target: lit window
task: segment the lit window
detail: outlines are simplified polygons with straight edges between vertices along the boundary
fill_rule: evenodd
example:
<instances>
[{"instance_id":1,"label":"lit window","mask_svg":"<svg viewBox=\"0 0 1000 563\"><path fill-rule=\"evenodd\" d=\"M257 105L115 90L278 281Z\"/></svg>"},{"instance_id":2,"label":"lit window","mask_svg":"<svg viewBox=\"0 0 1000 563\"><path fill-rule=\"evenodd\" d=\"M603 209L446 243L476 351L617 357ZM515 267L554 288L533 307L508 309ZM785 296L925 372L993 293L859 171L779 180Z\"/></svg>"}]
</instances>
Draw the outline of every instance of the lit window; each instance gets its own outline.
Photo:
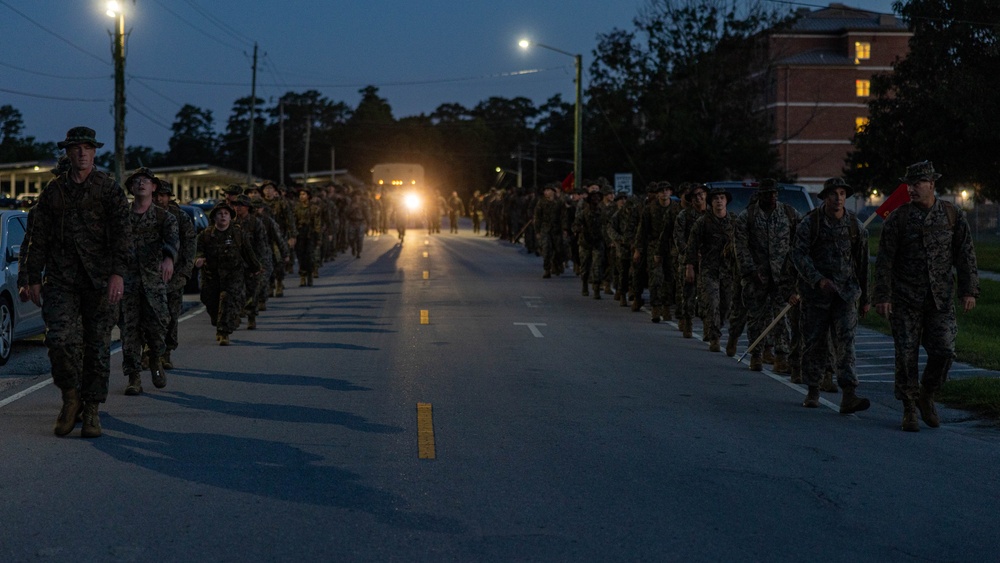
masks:
<instances>
[{"instance_id":1,"label":"lit window","mask_svg":"<svg viewBox=\"0 0 1000 563\"><path fill-rule=\"evenodd\" d=\"M869 118L865 117L856 117L855 122L855 128L857 133L862 133L869 122Z\"/></svg>"},{"instance_id":2,"label":"lit window","mask_svg":"<svg viewBox=\"0 0 1000 563\"><path fill-rule=\"evenodd\" d=\"M860 64L860 61L865 60L869 60L871 55L871 44L867 42L855 42L855 64Z\"/></svg>"},{"instance_id":3,"label":"lit window","mask_svg":"<svg viewBox=\"0 0 1000 563\"><path fill-rule=\"evenodd\" d=\"M870 80L856 80L856 95L859 97L868 97L870 94Z\"/></svg>"}]
</instances>

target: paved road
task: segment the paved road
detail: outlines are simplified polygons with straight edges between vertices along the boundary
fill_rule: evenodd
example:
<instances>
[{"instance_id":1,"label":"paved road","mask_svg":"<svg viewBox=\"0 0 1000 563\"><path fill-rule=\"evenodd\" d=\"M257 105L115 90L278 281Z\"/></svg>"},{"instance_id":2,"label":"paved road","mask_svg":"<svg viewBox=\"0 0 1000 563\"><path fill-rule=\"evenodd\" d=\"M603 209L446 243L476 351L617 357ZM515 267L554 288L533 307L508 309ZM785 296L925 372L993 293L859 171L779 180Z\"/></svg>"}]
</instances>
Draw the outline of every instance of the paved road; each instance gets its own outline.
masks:
<instances>
[{"instance_id":1,"label":"paved road","mask_svg":"<svg viewBox=\"0 0 1000 563\"><path fill-rule=\"evenodd\" d=\"M401 248L392 236L368 241L365 257L327 264L315 288L293 288L259 318L259 331L238 331L230 348L218 347L203 313L182 324L182 348L166 389L124 398L119 355L113 358L112 395L103 407L104 438L52 437L51 426L60 402L50 384L10 402L11 394L44 383L45 376L27 377L1 398L0 560L216 561L415 560L801 561L806 560L995 560L1000 526L995 518L1000 436L995 430L950 415L943 428L911 435L898 430L900 413L894 401L877 399L870 412L844 417L829 409L802 409L800 389L766 373L753 373L698 341L606 300L583 299L573 276L542 280L539 259L510 246L468 233L428 237L413 229ZM876 395L891 388L874 377L865 386Z\"/></svg>"}]
</instances>

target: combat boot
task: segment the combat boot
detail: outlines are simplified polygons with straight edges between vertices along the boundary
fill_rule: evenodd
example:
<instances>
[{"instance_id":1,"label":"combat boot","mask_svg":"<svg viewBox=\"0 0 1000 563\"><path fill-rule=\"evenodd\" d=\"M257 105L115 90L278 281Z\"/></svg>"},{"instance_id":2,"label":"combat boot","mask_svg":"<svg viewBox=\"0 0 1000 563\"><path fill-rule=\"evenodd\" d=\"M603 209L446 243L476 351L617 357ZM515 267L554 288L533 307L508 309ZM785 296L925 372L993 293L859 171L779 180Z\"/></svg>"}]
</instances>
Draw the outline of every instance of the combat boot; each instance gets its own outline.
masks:
<instances>
[{"instance_id":1,"label":"combat boot","mask_svg":"<svg viewBox=\"0 0 1000 563\"><path fill-rule=\"evenodd\" d=\"M602 299L601 298L601 284L597 283L596 283L594 284L593 285L593 299L598 300Z\"/></svg>"},{"instance_id":2,"label":"combat boot","mask_svg":"<svg viewBox=\"0 0 1000 563\"><path fill-rule=\"evenodd\" d=\"M788 361L787 354L777 354L776 357L775 362L773 366L773 370L776 374L787 375L791 374L791 367Z\"/></svg>"},{"instance_id":3,"label":"combat boot","mask_svg":"<svg viewBox=\"0 0 1000 563\"><path fill-rule=\"evenodd\" d=\"M306 274L300 274L300 282L299 286L302 287L307 285L307 278Z\"/></svg>"},{"instance_id":4,"label":"combat boot","mask_svg":"<svg viewBox=\"0 0 1000 563\"><path fill-rule=\"evenodd\" d=\"M684 328L682 334L683 338L693 338L692 327L692 321L690 318L686 318Z\"/></svg>"},{"instance_id":5,"label":"combat boot","mask_svg":"<svg viewBox=\"0 0 1000 563\"><path fill-rule=\"evenodd\" d=\"M308 274L306 277L306 284L309 288L313 286L313 281L315 276L312 274Z\"/></svg>"},{"instance_id":6,"label":"combat boot","mask_svg":"<svg viewBox=\"0 0 1000 563\"><path fill-rule=\"evenodd\" d=\"M284 292L283 291L284 287L283 286L283 281L281 280L276 280L276 282L274 294L275 297L283 297Z\"/></svg>"},{"instance_id":7,"label":"combat boot","mask_svg":"<svg viewBox=\"0 0 1000 563\"><path fill-rule=\"evenodd\" d=\"M659 306L652 306L651 311L651 321L654 323L659 323L661 319L660 313L661 309Z\"/></svg>"},{"instance_id":8,"label":"combat boot","mask_svg":"<svg viewBox=\"0 0 1000 563\"><path fill-rule=\"evenodd\" d=\"M604 294L613 295L614 293L611 288L611 284L609 281L605 281L603 285Z\"/></svg>"},{"instance_id":9,"label":"combat boot","mask_svg":"<svg viewBox=\"0 0 1000 563\"><path fill-rule=\"evenodd\" d=\"M917 410L913 400L905 397L902 401L904 410L901 428L903 431L912 432L919 432L920 428L917 418Z\"/></svg>"},{"instance_id":10,"label":"combat boot","mask_svg":"<svg viewBox=\"0 0 1000 563\"><path fill-rule=\"evenodd\" d=\"M790 382L794 384L799 384L803 383L801 372L801 367L797 364L791 364L791 371Z\"/></svg>"},{"instance_id":11,"label":"combat boot","mask_svg":"<svg viewBox=\"0 0 1000 563\"><path fill-rule=\"evenodd\" d=\"M151 363L150 369L153 383L156 388L161 389L166 386L166 377L165 372L160 363L154 359Z\"/></svg>"},{"instance_id":12,"label":"combat boot","mask_svg":"<svg viewBox=\"0 0 1000 563\"><path fill-rule=\"evenodd\" d=\"M95 438L102 436L102 430L99 415L99 402L85 402L84 407L82 421L83 426L81 436L85 438Z\"/></svg>"},{"instance_id":13,"label":"combat boot","mask_svg":"<svg viewBox=\"0 0 1000 563\"><path fill-rule=\"evenodd\" d=\"M220 332L217 332L216 337L217 342L221 342L222 336L224 335Z\"/></svg>"},{"instance_id":14,"label":"combat boot","mask_svg":"<svg viewBox=\"0 0 1000 563\"><path fill-rule=\"evenodd\" d=\"M756 353L752 353L750 360L749 369L752 371L762 371L763 367L763 363L760 355Z\"/></svg>"},{"instance_id":15,"label":"combat boot","mask_svg":"<svg viewBox=\"0 0 1000 563\"><path fill-rule=\"evenodd\" d=\"M247 330L255 330L257 325L256 324L256 316L254 315L248 317L248 321Z\"/></svg>"},{"instance_id":16,"label":"combat boot","mask_svg":"<svg viewBox=\"0 0 1000 563\"><path fill-rule=\"evenodd\" d=\"M637 296L632 300L631 309L632 312L636 312L640 311L643 304L641 297Z\"/></svg>"},{"instance_id":17,"label":"combat boot","mask_svg":"<svg viewBox=\"0 0 1000 563\"><path fill-rule=\"evenodd\" d=\"M726 351L727 356L734 357L737 350L738 338L734 335L730 335L727 340Z\"/></svg>"},{"instance_id":18,"label":"combat boot","mask_svg":"<svg viewBox=\"0 0 1000 563\"><path fill-rule=\"evenodd\" d=\"M546 269L542 277L544 279L550 279L551 277L551 271L550 269Z\"/></svg>"},{"instance_id":19,"label":"combat boot","mask_svg":"<svg viewBox=\"0 0 1000 563\"><path fill-rule=\"evenodd\" d=\"M821 391L827 392L834 393L838 391L838 387L833 381L833 374L831 370L827 370L822 381L820 385Z\"/></svg>"},{"instance_id":20,"label":"combat boot","mask_svg":"<svg viewBox=\"0 0 1000 563\"><path fill-rule=\"evenodd\" d=\"M855 392L855 388L849 387L845 387L842 391L842 398L839 412L842 414L849 414L867 410L870 406L870 401L866 398L857 396Z\"/></svg>"},{"instance_id":21,"label":"combat boot","mask_svg":"<svg viewBox=\"0 0 1000 563\"><path fill-rule=\"evenodd\" d=\"M165 369L173 369L174 367L171 358L169 349L167 350L161 360L160 365Z\"/></svg>"},{"instance_id":22,"label":"combat boot","mask_svg":"<svg viewBox=\"0 0 1000 563\"><path fill-rule=\"evenodd\" d=\"M257 308L258 312L262 312L267 310L266 306L266 302L262 301L260 301Z\"/></svg>"},{"instance_id":23,"label":"combat boot","mask_svg":"<svg viewBox=\"0 0 1000 563\"><path fill-rule=\"evenodd\" d=\"M230 344L230 339L229 335L224 333L220 333L218 337L220 346L229 346Z\"/></svg>"},{"instance_id":24,"label":"combat boot","mask_svg":"<svg viewBox=\"0 0 1000 563\"><path fill-rule=\"evenodd\" d=\"M140 374L128 374L128 382L123 393L127 396L136 396L142 393L141 379Z\"/></svg>"},{"instance_id":25,"label":"combat boot","mask_svg":"<svg viewBox=\"0 0 1000 563\"><path fill-rule=\"evenodd\" d=\"M311 276L313 278L319 278L319 276L318 267L314 267Z\"/></svg>"},{"instance_id":26,"label":"combat boot","mask_svg":"<svg viewBox=\"0 0 1000 563\"><path fill-rule=\"evenodd\" d=\"M711 338L709 345L709 352L721 352L720 340L719 338Z\"/></svg>"},{"instance_id":27,"label":"combat boot","mask_svg":"<svg viewBox=\"0 0 1000 563\"><path fill-rule=\"evenodd\" d=\"M669 305L664 305L661 309L661 316L662 320L667 321L672 320L671 311Z\"/></svg>"},{"instance_id":28,"label":"combat boot","mask_svg":"<svg viewBox=\"0 0 1000 563\"><path fill-rule=\"evenodd\" d=\"M773 365L776 359L773 352L773 347L770 345L766 345L763 351L762 362Z\"/></svg>"},{"instance_id":29,"label":"combat boot","mask_svg":"<svg viewBox=\"0 0 1000 563\"><path fill-rule=\"evenodd\" d=\"M941 424L935 407L934 394L929 392L922 386L921 386L916 404L919 410L921 419L931 428L938 428Z\"/></svg>"},{"instance_id":30,"label":"combat boot","mask_svg":"<svg viewBox=\"0 0 1000 563\"><path fill-rule=\"evenodd\" d=\"M58 436L64 436L70 433L73 429L77 421L77 417L81 410L81 405L79 397L79 393L77 389L62 389L62 396L63 404L54 427L54 433Z\"/></svg>"},{"instance_id":31,"label":"combat boot","mask_svg":"<svg viewBox=\"0 0 1000 563\"><path fill-rule=\"evenodd\" d=\"M621 307L627 307L629 304L627 298L627 294L623 293L619 296L618 300Z\"/></svg>"},{"instance_id":32,"label":"combat boot","mask_svg":"<svg viewBox=\"0 0 1000 563\"><path fill-rule=\"evenodd\" d=\"M819 387L811 385L808 388L808 392L806 397L802 404L803 407L810 408L818 408L820 396L819 395Z\"/></svg>"},{"instance_id":33,"label":"combat boot","mask_svg":"<svg viewBox=\"0 0 1000 563\"><path fill-rule=\"evenodd\" d=\"M619 289L615 291L613 299L620 302L622 298L622 293L620 289Z\"/></svg>"},{"instance_id":34,"label":"combat boot","mask_svg":"<svg viewBox=\"0 0 1000 563\"><path fill-rule=\"evenodd\" d=\"M581 294L586 297L590 295L589 291L589 287L588 283L586 279L582 279L582 289Z\"/></svg>"}]
</instances>

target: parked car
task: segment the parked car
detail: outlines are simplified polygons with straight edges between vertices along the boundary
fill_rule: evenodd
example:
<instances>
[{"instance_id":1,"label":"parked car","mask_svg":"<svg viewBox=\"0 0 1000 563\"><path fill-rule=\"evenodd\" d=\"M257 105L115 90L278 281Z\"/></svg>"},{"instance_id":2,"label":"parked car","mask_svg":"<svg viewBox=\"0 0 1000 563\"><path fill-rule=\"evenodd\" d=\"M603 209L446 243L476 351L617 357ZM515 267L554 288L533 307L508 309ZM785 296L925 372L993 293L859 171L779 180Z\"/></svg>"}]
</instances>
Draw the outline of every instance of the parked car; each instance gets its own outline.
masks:
<instances>
[{"instance_id":1,"label":"parked car","mask_svg":"<svg viewBox=\"0 0 1000 563\"><path fill-rule=\"evenodd\" d=\"M0 193L0 208L9 208L13 209L18 207L18 203L17 199L12 197L6 193Z\"/></svg>"},{"instance_id":2,"label":"parked car","mask_svg":"<svg viewBox=\"0 0 1000 563\"><path fill-rule=\"evenodd\" d=\"M209 226L209 221L206 215L200 206L196 205L186 204L179 207L190 216L194 224L196 234L200 234L203 230ZM185 293L200 293L200 269L195 267L185 289Z\"/></svg>"},{"instance_id":3,"label":"parked car","mask_svg":"<svg viewBox=\"0 0 1000 563\"><path fill-rule=\"evenodd\" d=\"M0 244L3 250L3 261L4 277L0 292L0 365L6 364L11 357L13 341L44 333L45 328L40 309L30 301L22 303L18 297L17 279L18 271L18 262L27 227L27 212L19 210L2 210L0 214Z\"/></svg>"},{"instance_id":4,"label":"parked car","mask_svg":"<svg viewBox=\"0 0 1000 563\"><path fill-rule=\"evenodd\" d=\"M739 214L747 207L753 194L757 191L759 184L758 182L718 181L706 183L709 188L723 187L733 194L733 198L727 207L730 213ZM803 216L816 207L816 202L811 194L803 186L791 184L779 184L778 191L778 201L791 205Z\"/></svg>"},{"instance_id":5,"label":"parked car","mask_svg":"<svg viewBox=\"0 0 1000 563\"><path fill-rule=\"evenodd\" d=\"M16 207L23 209L26 209L34 206L37 202L38 196L34 195L23 195L17 199Z\"/></svg>"},{"instance_id":6,"label":"parked car","mask_svg":"<svg viewBox=\"0 0 1000 563\"><path fill-rule=\"evenodd\" d=\"M208 198L201 198L190 201L187 205L192 206L198 207L204 212L209 212L216 204L219 200Z\"/></svg>"}]
</instances>

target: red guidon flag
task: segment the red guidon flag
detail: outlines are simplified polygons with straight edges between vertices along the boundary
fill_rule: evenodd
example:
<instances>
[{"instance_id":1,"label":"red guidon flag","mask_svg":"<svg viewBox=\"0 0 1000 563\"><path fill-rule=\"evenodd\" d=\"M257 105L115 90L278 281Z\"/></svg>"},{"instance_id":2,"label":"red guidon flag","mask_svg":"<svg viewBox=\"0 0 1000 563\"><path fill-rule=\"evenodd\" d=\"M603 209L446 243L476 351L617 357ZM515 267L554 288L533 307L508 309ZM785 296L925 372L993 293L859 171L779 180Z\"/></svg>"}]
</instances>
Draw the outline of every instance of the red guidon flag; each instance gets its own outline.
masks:
<instances>
[{"instance_id":1,"label":"red guidon flag","mask_svg":"<svg viewBox=\"0 0 1000 563\"><path fill-rule=\"evenodd\" d=\"M907 184L902 183L897 186L895 191L878 207L875 213L884 220L891 212L903 204L909 202L910 200Z\"/></svg>"},{"instance_id":2,"label":"red guidon flag","mask_svg":"<svg viewBox=\"0 0 1000 563\"><path fill-rule=\"evenodd\" d=\"M561 187L562 191L568 193L573 191L574 183L574 173L570 172L562 182Z\"/></svg>"}]
</instances>

